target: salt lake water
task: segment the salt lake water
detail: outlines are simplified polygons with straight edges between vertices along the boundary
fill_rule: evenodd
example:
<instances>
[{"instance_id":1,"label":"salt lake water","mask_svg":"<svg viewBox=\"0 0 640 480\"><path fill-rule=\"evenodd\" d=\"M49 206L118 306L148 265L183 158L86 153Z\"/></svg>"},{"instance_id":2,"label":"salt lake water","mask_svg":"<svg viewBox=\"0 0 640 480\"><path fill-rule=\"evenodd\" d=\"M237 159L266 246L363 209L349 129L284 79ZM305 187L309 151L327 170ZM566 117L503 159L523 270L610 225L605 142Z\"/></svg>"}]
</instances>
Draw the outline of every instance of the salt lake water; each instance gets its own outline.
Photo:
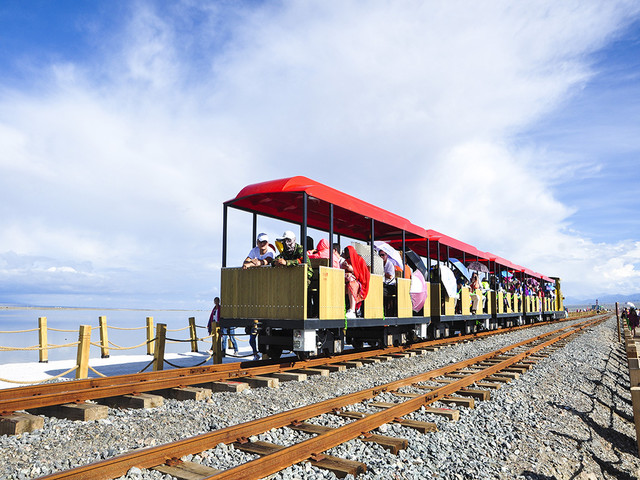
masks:
<instances>
[{"instance_id":1,"label":"salt lake water","mask_svg":"<svg viewBox=\"0 0 640 480\"><path fill-rule=\"evenodd\" d=\"M68 332L48 331L48 343L53 346L77 342L81 324L92 326L91 342L100 343L99 316L106 316L108 326L127 329L140 328L136 330L119 330L115 328L108 328L108 340L119 347L131 347L146 342L146 321L146 317L153 317L154 327L161 322L167 325L167 338L186 340L190 338L188 326L190 316L196 319L196 333L199 338L207 336L206 326L211 311L193 310L139 310L117 309L10 307L0 306L0 347L18 348L39 346L38 317L46 317L48 329L72 330ZM37 362L39 358L39 350L19 351L8 351L0 348L0 364L28 362ZM50 361L76 359L77 345L69 347L50 349L48 355ZM182 353L191 351L190 343L177 343L167 342L166 353ZM116 350L111 346L110 355L145 355L146 345L130 350ZM210 339L198 343L198 351L205 351L211 348ZM100 357L100 348L91 345L90 357ZM36 331L21 333L4 333L32 329Z\"/></svg>"}]
</instances>

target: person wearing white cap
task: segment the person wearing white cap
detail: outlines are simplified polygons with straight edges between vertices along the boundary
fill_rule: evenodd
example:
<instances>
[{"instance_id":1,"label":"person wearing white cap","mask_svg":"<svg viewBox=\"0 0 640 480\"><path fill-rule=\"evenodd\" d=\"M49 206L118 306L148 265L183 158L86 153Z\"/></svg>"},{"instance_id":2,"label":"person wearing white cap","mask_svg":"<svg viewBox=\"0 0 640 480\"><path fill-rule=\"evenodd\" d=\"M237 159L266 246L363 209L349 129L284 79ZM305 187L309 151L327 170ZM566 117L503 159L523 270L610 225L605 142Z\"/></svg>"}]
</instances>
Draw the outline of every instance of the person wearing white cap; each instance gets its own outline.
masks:
<instances>
[{"instance_id":1,"label":"person wearing white cap","mask_svg":"<svg viewBox=\"0 0 640 480\"><path fill-rule=\"evenodd\" d=\"M282 252L277 256L273 262L273 266L290 266L299 265L304 262L304 247L301 245L296 243L296 235L291 231L285 231L281 237L277 238L277 241L281 242L283 246ZM308 279L309 283L313 273L309 259L307 257L308 271L307 269Z\"/></svg>"},{"instance_id":2,"label":"person wearing white cap","mask_svg":"<svg viewBox=\"0 0 640 480\"><path fill-rule=\"evenodd\" d=\"M244 262L242 268L245 269L260 266L270 265L275 257L275 252L269 244L269 239L267 233L260 233L257 237L257 246L251 249Z\"/></svg>"}]
</instances>

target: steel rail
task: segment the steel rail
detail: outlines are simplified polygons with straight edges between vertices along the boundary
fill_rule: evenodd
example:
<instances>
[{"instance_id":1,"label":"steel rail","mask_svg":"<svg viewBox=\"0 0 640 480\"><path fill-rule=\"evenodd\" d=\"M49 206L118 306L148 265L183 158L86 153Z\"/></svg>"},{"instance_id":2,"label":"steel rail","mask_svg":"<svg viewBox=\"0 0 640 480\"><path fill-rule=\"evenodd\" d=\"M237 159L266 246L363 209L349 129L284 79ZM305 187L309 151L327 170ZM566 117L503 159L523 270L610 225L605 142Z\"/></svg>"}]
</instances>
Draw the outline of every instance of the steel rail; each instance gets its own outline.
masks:
<instances>
[{"instance_id":1,"label":"steel rail","mask_svg":"<svg viewBox=\"0 0 640 480\"><path fill-rule=\"evenodd\" d=\"M140 449L108 459L42 477L42 479L101 480L116 478L125 474L131 467L150 468L184 456L213 448L220 443L230 443L259 434L274 428L280 428L372 398L385 391L393 391L412 384L425 381L460 370L474 364L555 335L570 335L574 331L562 332L573 327L586 327L596 322L592 320L558 329L500 349L427 372L378 386L277 414L164 445ZM423 396L430 398L445 390L437 389ZM247 478L260 478L248 474ZM449 391L450 385L441 388ZM237 476L227 478L241 478ZM496 369L492 366L491 371Z\"/></svg>"},{"instance_id":2,"label":"steel rail","mask_svg":"<svg viewBox=\"0 0 640 480\"><path fill-rule=\"evenodd\" d=\"M263 456L259 458L205 478L213 480L221 480L242 478L246 480L259 479L280 471L284 468L308 459L313 456L367 433L384 424L406 415L445 397L482 379L492 375L557 342L601 320L597 320L565 333L494 365L425 394L356 420L343 426L318 435L312 438Z\"/></svg>"},{"instance_id":3,"label":"steel rail","mask_svg":"<svg viewBox=\"0 0 640 480\"><path fill-rule=\"evenodd\" d=\"M79 403L85 401L124 395L133 395L165 389L188 386L220 381L236 380L241 377L265 375L296 369L312 368L333 363L357 360L372 356L387 355L436 346L452 344L533 327L557 322L546 322L460 336L422 342L410 345L372 350L367 350L337 355L318 357L306 360L288 360L256 364L256 362L238 362L201 367L189 367L164 371L113 376L104 378L77 380L0 390L0 413L5 414L24 409L32 409L68 403Z\"/></svg>"}]
</instances>

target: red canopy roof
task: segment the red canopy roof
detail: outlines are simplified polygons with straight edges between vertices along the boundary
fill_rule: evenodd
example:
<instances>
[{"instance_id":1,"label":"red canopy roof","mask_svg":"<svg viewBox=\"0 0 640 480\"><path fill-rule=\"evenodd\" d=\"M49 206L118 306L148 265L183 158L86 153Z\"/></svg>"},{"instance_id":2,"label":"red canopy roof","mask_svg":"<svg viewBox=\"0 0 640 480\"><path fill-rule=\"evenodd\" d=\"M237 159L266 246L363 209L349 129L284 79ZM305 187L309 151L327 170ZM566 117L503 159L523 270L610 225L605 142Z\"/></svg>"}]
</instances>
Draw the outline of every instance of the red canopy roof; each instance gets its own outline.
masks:
<instances>
[{"instance_id":1,"label":"red canopy roof","mask_svg":"<svg viewBox=\"0 0 640 480\"><path fill-rule=\"evenodd\" d=\"M303 176L297 176L253 184L242 189L234 199L224 202L226 206L298 224L303 223L303 193L308 194L307 211L307 226L328 232L330 225L330 206L333 205L334 233L362 240L369 240L372 218L374 221L375 239L387 241L396 248L401 248L402 231L405 232L406 246L422 256L436 258L439 253L435 245L440 245L440 259L445 260L449 246L449 256L462 260L463 254L466 260L474 259L494 261L512 271L523 271L529 275L549 281L553 280L488 252L479 251L476 247L434 230L427 230L414 224L402 217ZM429 241L429 252L427 252L427 237Z\"/></svg>"},{"instance_id":2,"label":"red canopy roof","mask_svg":"<svg viewBox=\"0 0 640 480\"><path fill-rule=\"evenodd\" d=\"M375 239L382 239L401 235L403 230L412 237L426 237L426 230L412 224L409 220L303 176L297 176L254 184L243 188L234 199L227 201L225 205L251 212L299 224L303 223L303 193L308 194L307 211L307 225L328 232L330 225L330 205L334 205L334 233L360 239L368 240L371 227L371 218L375 223Z\"/></svg>"}]
</instances>

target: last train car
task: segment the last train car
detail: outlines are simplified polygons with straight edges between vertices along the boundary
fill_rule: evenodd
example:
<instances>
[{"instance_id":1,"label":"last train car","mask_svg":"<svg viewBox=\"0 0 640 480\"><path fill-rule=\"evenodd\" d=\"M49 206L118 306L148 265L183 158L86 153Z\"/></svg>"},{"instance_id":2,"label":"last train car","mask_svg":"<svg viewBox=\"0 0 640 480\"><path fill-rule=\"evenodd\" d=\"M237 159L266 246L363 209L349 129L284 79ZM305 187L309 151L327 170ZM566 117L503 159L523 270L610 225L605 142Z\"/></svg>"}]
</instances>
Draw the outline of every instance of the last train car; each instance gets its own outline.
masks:
<instances>
[{"instance_id":1,"label":"last train car","mask_svg":"<svg viewBox=\"0 0 640 480\"><path fill-rule=\"evenodd\" d=\"M235 198L224 203L221 284L222 311L220 322L221 327L246 327L258 319L259 327L258 348L266 357L279 357L283 351L291 351L302 357L342 351L346 343L359 348L365 344L379 346L397 345L420 339L433 338L559 318L563 315L560 281L537 273L436 231L424 229L399 216L305 177L298 176L250 185L242 189ZM306 259L301 265L284 268L260 267L244 270L240 267L228 266L229 216L233 209L252 213L252 237L244 240L247 251L253 246L258 233L258 220L263 216L298 226L297 242L305 246L309 228L322 232L329 244L338 243L341 249L351 244L369 265L371 276L369 291L358 318L345 318L345 283L343 270L330 267L328 259L311 259L312 279L308 285ZM414 276L423 278L424 304L418 309L412 299L416 289L412 281L399 275L396 288L385 295L381 262L374 245L376 241L383 241L404 254L401 261L410 267ZM471 291L461 283L451 284L451 276L459 281L466 266L472 267L488 280L483 291ZM508 290L509 281L514 279L523 284L537 284L536 294ZM472 311L470 299L474 295L482 296L482 305ZM234 260L234 265L241 265L243 258Z\"/></svg>"}]
</instances>

